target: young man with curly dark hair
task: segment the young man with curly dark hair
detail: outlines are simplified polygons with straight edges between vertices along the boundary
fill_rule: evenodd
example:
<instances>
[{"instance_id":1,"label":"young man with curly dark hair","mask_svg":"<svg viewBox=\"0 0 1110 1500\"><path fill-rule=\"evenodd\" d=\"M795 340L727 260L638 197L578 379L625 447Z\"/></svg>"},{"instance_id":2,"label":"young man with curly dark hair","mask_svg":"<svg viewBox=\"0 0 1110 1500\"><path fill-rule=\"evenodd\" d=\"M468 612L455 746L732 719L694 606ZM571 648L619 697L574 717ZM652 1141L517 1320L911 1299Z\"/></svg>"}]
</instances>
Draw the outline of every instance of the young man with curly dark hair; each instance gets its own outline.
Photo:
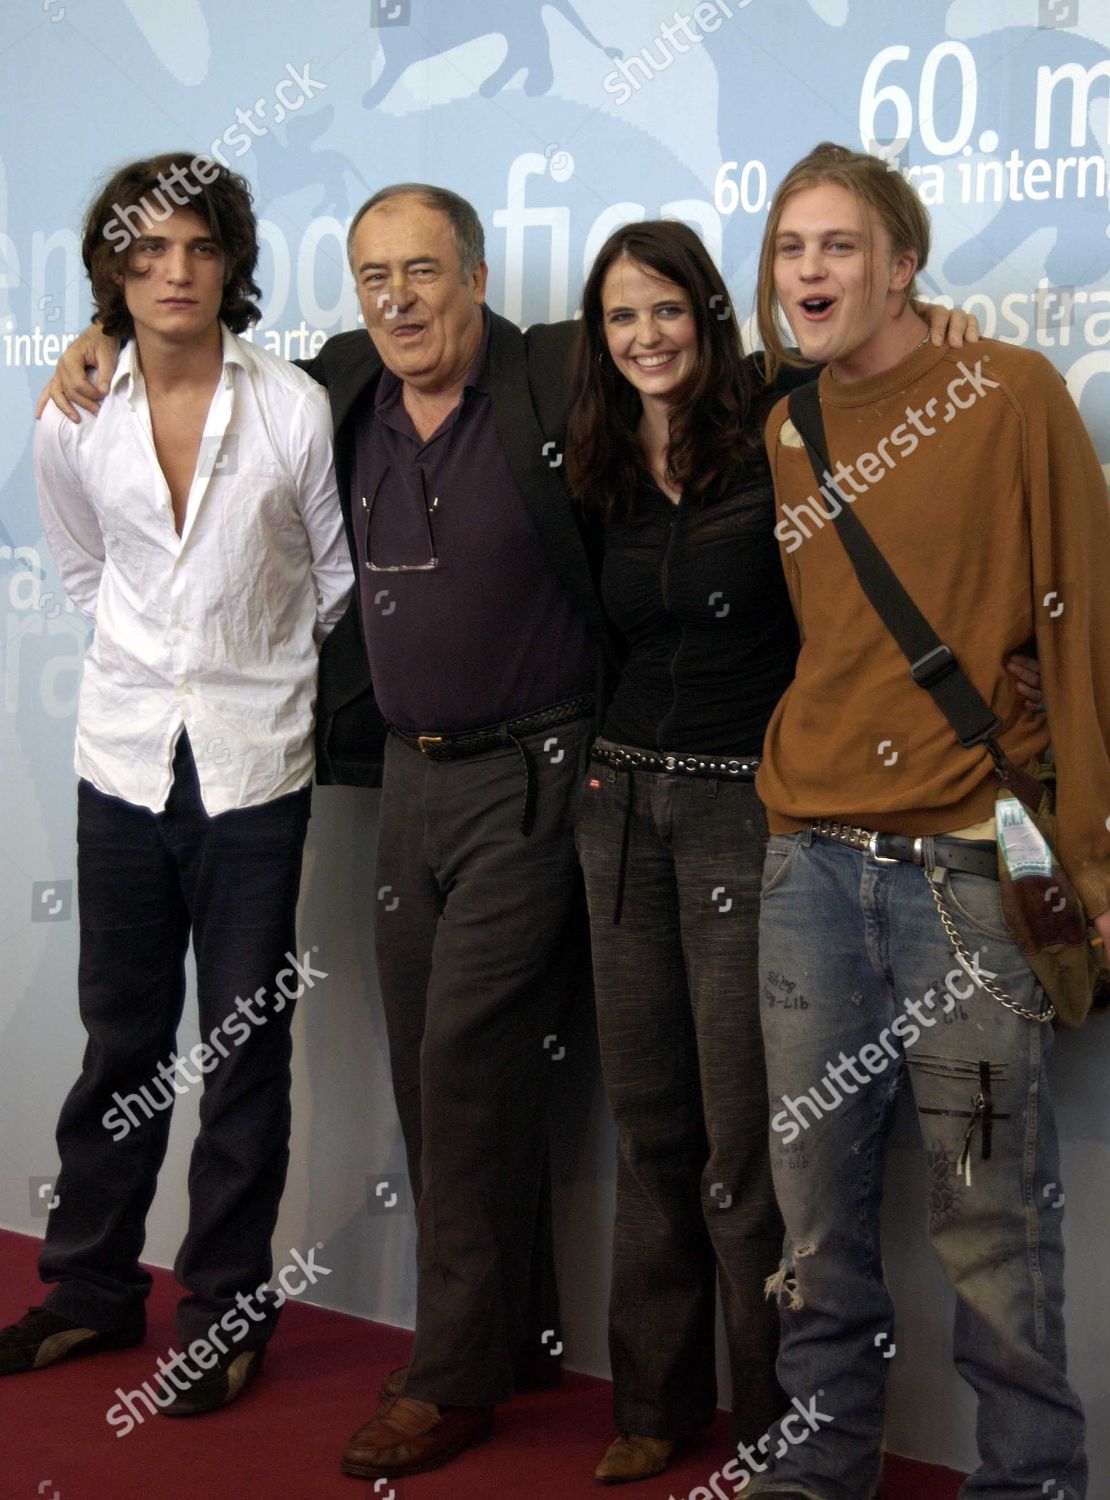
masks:
<instances>
[{"instance_id":1,"label":"young man with curly dark hair","mask_svg":"<svg viewBox=\"0 0 1110 1500\"><path fill-rule=\"evenodd\" d=\"M89 1037L81 1074L63 1107L57 1133L61 1169L39 1269L52 1288L43 1305L0 1334L0 1375L45 1368L67 1357L133 1345L143 1338L150 1277L138 1262L176 1094L204 1085L189 1177L189 1227L174 1268L186 1292L177 1313L178 1351L161 1365L147 1406L189 1416L226 1404L255 1376L284 1295L268 1290L273 1232L288 1161L291 1001L321 973L297 959L294 920L309 805L319 644L343 611L352 581L333 475L327 398L309 377L237 336L257 319L257 236L247 183L210 159L179 153L128 164L105 184L86 216L82 249L101 325L126 343L98 420L71 425L52 407L36 431L35 462L43 526L68 595L96 626L83 676L76 734L80 1015ZM202 1042L183 1058L175 1052L192 935Z\"/></svg>"}]
</instances>

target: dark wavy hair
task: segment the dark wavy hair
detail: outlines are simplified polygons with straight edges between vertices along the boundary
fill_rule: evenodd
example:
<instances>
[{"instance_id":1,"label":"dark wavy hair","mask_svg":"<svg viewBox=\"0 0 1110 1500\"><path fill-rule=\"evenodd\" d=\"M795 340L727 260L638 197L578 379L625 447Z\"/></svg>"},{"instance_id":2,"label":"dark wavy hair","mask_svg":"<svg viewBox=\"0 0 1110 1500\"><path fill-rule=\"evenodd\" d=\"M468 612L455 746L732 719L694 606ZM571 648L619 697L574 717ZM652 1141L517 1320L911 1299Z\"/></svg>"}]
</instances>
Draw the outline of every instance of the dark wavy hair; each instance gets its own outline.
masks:
<instances>
[{"instance_id":1,"label":"dark wavy hair","mask_svg":"<svg viewBox=\"0 0 1110 1500\"><path fill-rule=\"evenodd\" d=\"M761 429L756 414L756 382L745 358L726 286L697 234L682 222L661 220L629 224L615 231L603 245L584 285L573 388L576 394L568 419L566 474L572 492L582 507L600 510L605 519L629 516L647 471L637 428L642 412L641 396L615 367L605 339L602 288L609 268L624 256L685 291L690 300L698 339L694 370L671 411L666 478L683 493L703 502L717 498L762 455Z\"/></svg>"},{"instance_id":2,"label":"dark wavy hair","mask_svg":"<svg viewBox=\"0 0 1110 1500\"><path fill-rule=\"evenodd\" d=\"M130 274L130 247L141 234L137 226L144 217L156 223L169 217L175 208L188 208L206 222L211 236L225 256L225 289L218 317L238 334L261 317L256 301L262 293L253 278L259 251L250 187L246 179L211 158L186 152L172 152L129 163L115 172L103 185L84 217L81 255L91 283L95 312L94 318L108 335L126 340L134 335L134 324L127 307L120 273Z\"/></svg>"}]
</instances>

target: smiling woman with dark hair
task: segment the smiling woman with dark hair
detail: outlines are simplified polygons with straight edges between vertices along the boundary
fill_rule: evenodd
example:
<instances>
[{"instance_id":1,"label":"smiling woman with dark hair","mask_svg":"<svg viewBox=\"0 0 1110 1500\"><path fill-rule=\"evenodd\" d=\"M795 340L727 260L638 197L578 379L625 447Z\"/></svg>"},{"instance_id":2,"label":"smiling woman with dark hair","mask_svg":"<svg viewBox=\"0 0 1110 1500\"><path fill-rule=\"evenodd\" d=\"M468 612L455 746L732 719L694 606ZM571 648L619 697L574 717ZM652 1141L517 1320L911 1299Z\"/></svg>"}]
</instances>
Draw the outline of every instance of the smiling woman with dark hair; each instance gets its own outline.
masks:
<instances>
[{"instance_id":1,"label":"smiling woman with dark hair","mask_svg":"<svg viewBox=\"0 0 1110 1500\"><path fill-rule=\"evenodd\" d=\"M675 1447L711 1423L716 1410L715 1291L720 1282L733 1388L734 1439L754 1444L782 1412L775 1370L779 1321L763 1290L780 1257L783 1228L773 1196L767 1141L767 1102L757 994L756 934L765 820L753 783L768 718L792 675L799 641L773 535L773 494L762 446L760 417L767 399L759 370L744 357L724 282L695 232L678 222L652 222L620 228L603 246L584 290L576 390L568 431L567 476L581 505L606 519L602 600L624 643L623 667L578 804L577 835L589 900L602 1064L620 1143L609 1336L618 1436L596 1472L608 1483L647 1477L665 1468Z\"/></svg>"},{"instance_id":2,"label":"smiling woman with dark hair","mask_svg":"<svg viewBox=\"0 0 1110 1500\"><path fill-rule=\"evenodd\" d=\"M631 326L629 312L605 311L606 289L614 293L618 282L609 275L616 266L637 267L662 287L681 288L688 304L687 330L693 339L693 355L680 383L667 371L668 465L694 496L704 499L718 496L745 461L763 466L760 426L753 419L753 402L761 394L759 377L743 355L725 285L695 232L679 222L660 221L627 225L613 234L600 251L585 286L574 385L578 395L570 417L569 478L578 495L608 517L630 514L643 474L643 448L640 430L646 410L632 367L613 359L610 331ZM674 325L678 307L660 317L660 323Z\"/></svg>"}]
</instances>

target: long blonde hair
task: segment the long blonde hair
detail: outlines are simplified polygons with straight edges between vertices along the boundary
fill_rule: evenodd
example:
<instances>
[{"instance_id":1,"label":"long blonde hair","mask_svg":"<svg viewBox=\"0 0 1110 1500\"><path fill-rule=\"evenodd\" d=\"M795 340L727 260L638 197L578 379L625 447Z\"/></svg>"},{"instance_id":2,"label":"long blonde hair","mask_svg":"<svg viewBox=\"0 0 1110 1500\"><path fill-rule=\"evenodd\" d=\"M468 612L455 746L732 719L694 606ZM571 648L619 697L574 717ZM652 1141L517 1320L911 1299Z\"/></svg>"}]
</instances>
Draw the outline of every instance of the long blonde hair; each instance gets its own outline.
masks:
<instances>
[{"instance_id":1,"label":"long blonde hair","mask_svg":"<svg viewBox=\"0 0 1110 1500\"><path fill-rule=\"evenodd\" d=\"M926 266L930 247L930 219L917 193L896 169L892 169L883 159L824 141L791 168L773 195L760 255L757 290L757 321L764 348L765 373L770 381L782 365L801 365L807 363L785 344L781 331L774 282L775 247L783 209L788 198L800 190L829 182L853 194L864 210L864 226L871 224L867 209L873 209L886 230L895 256L911 250L917 257L917 272ZM906 292L907 300L917 298L916 274ZM872 247L866 246L869 262Z\"/></svg>"}]
</instances>

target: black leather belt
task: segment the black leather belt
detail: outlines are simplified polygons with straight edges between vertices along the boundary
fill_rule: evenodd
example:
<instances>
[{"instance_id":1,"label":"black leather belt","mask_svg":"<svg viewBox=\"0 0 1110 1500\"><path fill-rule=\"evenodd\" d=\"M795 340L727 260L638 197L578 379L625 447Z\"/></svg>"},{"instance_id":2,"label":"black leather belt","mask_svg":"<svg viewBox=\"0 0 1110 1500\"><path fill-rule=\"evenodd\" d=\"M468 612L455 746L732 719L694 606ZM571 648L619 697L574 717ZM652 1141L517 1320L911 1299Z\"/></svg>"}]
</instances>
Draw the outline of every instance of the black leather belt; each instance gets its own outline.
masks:
<instances>
[{"instance_id":1,"label":"black leather belt","mask_svg":"<svg viewBox=\"0 0 1110 1500\"><path fill-rule=\"evenodd\" d=\"M744 758L661 752L652 752L599 739L593 744L592 753L596 759L618 770L637 769L659 773L730 779L738 781L753 781L760 764L760 756Z\"/></svg>"},{"instance_id":2,"label":"black leather belt","mask_svg":"<svg viewBox=\"0 0 1110 1500\"><path fill-rule=\"evenodd\" d=\"M422 733L418 734L401 730L391 725L390 731L404 742L435 761L450 761L470 757L516 742L522 737L590 716L594 712L595 700L593 695L582 695L506 721L500 724L447 734Z\"/></svg>"},{"instance_id":3,"label":"black leather belt","mask_svg":"<svg viewBox=\"0 0 1110 1500\"><path fill-rule=\"evenodd\" d=\"M520 826L523 835L531 834L535 819L537 780L532 754L522 742L524 737L592 716L595 709L594 695L588 694L568 699L545 708L507 720L500 724L447 734L414 734L389 725L390 731L400 740L434 761L453 761L476 756L509 745L515 747L522 762L524 781Z\"/></svg>"},{"instance_id":4,"label":"black leather belt","mask_svg":"<svg viewBox=\"0 0 1110 1500\"><path fill-rule=\"evenodd\" d=\"M808 826L815 836L842 844L868 854L879 863L911 862L924 865L924 837L883 833L824 819L811 822ZM997 846L993 841L966 840L944 836L932 836L935 862L946 869L998 880Z\"/></svg>"}]
</instances>

